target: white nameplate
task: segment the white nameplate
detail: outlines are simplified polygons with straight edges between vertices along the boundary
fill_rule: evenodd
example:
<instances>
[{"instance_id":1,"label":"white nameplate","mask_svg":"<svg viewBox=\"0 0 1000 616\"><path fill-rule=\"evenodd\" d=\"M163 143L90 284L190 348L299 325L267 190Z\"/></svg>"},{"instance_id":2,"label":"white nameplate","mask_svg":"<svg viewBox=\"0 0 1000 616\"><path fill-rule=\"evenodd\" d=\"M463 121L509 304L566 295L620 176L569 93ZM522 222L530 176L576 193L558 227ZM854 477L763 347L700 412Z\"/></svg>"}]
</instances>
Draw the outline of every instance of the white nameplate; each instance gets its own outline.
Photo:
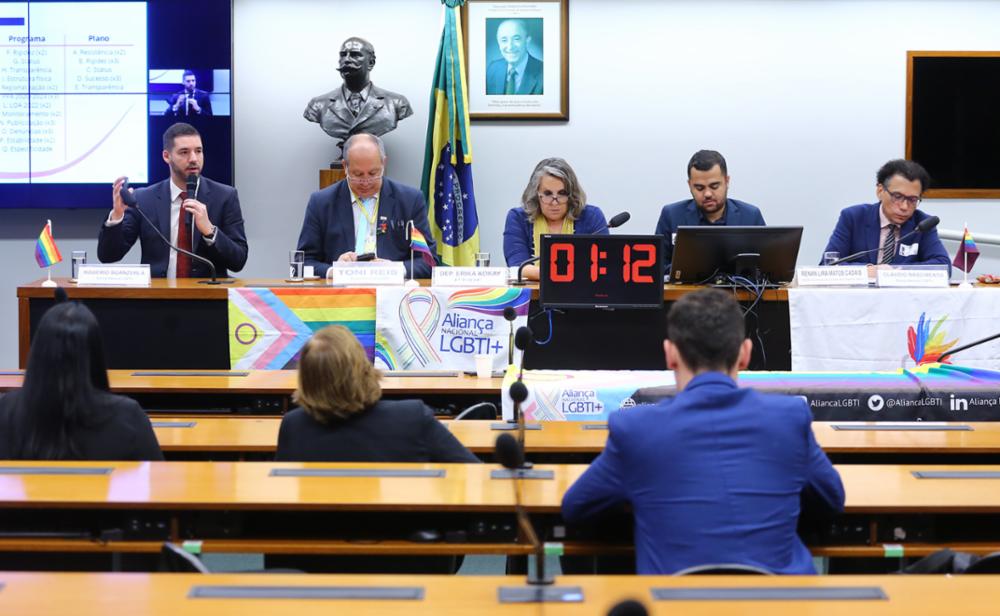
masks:
<instances>
[{"instance_id":1,"label":"white nameplate","mask_svg":"<svg viewBox=\"0 0 1000 616\"><path fill-rule=\"evenodd\" d=\"M129 265L107 264L84 264L79 266L77 282L78 286L118 286L149 287L151 282L150 268L149 264Z\"/></svg>"},{"instance_id":2,"label":"white nameplate","mask_svg":"<svg viewBox=\"0 0 1000 616\"><path fill-rule=\"evenodd\" d=\"M866 266L855 266L823 266L801 267L797 269L797 275L796 279L799 286L867 286L869 280Z\"/></svg>"},{"instance_id":3,"label":"white nameplate","mask_svg":"<svg viewBox=\"0 0 1000 616\"><path fill-rule=\"evenodd\" d=\"M350 263L334 262L327 272L327 277L331 284L339 286L397 286L404 284L405 268L401 262L358 262Z\"/></svg>"},{"instance_id":4,"label":"white nameplate","mask_svg":"<svg viewBox=\"0 0 1000 616\"><path fill-rule=\"evenodd\" d=\"M939 269L935 268L920 268L914 269L892 268L878 269L877 278L878 287L932 288L949 287L949 274L946 268Z\"/></svg>"},{"instance_id":5,"label":"white nameplate","mask_svg":"<svg viewBox=\"0 0 1000 616\"><path fill-rule=\"evenodd\" d=\"M507 287L508 273L508 267L454 267L439 266L432 269L432 286L453 287Z\"/></svg>"}]
</instances>

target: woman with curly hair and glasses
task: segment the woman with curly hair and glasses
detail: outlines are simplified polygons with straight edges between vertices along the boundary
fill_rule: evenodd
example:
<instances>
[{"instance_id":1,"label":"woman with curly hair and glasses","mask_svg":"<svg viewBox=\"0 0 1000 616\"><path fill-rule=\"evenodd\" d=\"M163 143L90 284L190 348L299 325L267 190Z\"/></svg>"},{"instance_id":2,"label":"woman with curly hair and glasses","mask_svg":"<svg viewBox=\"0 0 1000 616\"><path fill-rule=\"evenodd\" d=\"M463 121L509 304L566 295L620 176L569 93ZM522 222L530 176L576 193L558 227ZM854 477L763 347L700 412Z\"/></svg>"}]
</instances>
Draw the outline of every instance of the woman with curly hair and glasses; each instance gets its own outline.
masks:
<instances>
[{"instance_id":1,"label":"woman with curly hair and glasses","mask_svg":"<svg viewBox=\"0 0 1000 616\"><path fill-rule=\"evenodd\" d=\"M586 195L569 163L561 158L545 158L537 164L523 193L520 206L511 209L507 215L503 237L504 255L508 266L515 267L539 254L540 235L545 234L608 234L606 219L600 208L586 204ZM534 264L524 267L523 274L525 279L539 280L539 266Z\"/></svg>"}]
</instances>

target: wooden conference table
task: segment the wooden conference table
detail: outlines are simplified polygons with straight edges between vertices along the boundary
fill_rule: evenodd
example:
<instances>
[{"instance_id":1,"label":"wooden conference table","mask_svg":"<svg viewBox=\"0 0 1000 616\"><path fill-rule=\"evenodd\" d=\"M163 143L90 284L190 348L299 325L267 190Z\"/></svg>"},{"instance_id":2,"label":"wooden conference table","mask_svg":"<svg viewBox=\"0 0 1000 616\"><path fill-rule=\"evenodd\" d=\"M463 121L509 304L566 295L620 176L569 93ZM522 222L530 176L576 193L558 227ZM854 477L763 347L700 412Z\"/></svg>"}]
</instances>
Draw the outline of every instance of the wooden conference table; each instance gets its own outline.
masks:
<instances>
[{"instance_id":1,"label":"wooden conference table","mask_svg":"<svg viewBox=\"0 0 1000 616\"><path fill-rule=\"evenodd\" d=\"M202 552L237 552L356 554L525 554L530 547L517 541L512 480L493 476L498 466L450 464L319 464L219 462L4 462L0 475L0 506L6 531L24 535L0 537L0 552L157 552L162 540L194 541ZM1000 531L994 522L1000 511L1000 466L884 465L838 465L848 495L844 514L805 535L815 554L835 557L888 555L886 544L901 544L893 554L923 555L945 545L982 553L1000 550ZM597 534L566 527L559 514L562 495L585 469L586 465L537 465L552 476L522 481L522 502L546 541L560 542L565 554L620 553L631 549L631 531L627 523L606 526ZM917 473L989 473L979 478L917 478ZM412 533L425 529L437 531L443 541L422 541Z\"/></svg>"},{"instance_id":2,"label":"wooden conference table","mask_svg":"<svg viewBox=\"0 0 1000 616\"><path fill-rule=\"evenodd\" d=\"M947 461L951 463L981 463L985 461L1000 463L1000 422L975 422L934 425L920 424L891 424L901 429L888 429L886 424L871 423L813 422L813 429L818 443L835 462L848 463L871 462L901 463L905 461ZM161 447L170 459L185 454L211 456L217 454L269 457L275 452L280 417L201 417L181 416L156 416L151 419ZM540 422L540 429L525 430L525 449L531 460L551 462L589 461L603 450L608 433L603 422ZM502 422L483 420L443 422L461 443L479 456L490 459Z\"/></svg>"},{"instance_id":3,"label":"wooden conference table","mask_svg":"<svg viewBox=\"0 0 1000 616\"><path fill-rule=\"evenodd\" d=\"M618 602L627 599L641 600L652 614L722 615L735 613L766 616L837 615L867 616L962 613L967 616L994 614L1000 598L1000 576L895 576L873 575L817 576L710 576L688 577L648 576L563 576L556 579L558 587L579 587L583 599L577 604L499 604L497 587L523 585L523 577L477 576L306 575L73 573L9 573L0 573L0 613L42 616L100 616L122 612L134 616L219 616L227 613L248 616L293 613L299 616L326 616L334 612L353 615L450 616L476 614L533 615L604 615ZM359 600L256 598L192 598L195 587L210 587L223 591L236 587L258 587L262 592L276 587L290 593L302 588L383 587L423 589L420 600ZM724 600L652 601L653 589L708 591L716 588L739 589L793 589L801 593L833 588L880 589L886 598L863 600Z\"/></svg>"},{"instance_id":4,"label":"wooden conference table","mask_svg":"<svg viewBox=\"0 0 1000 616\"><path fill-rule=\"evenodd\" d=\"M208 285L197 279L153 279L150 287L79 287L65 279L55 279L71 298L86 302L102 325L109 368L229 369L228 289L243 287L327 288L326 282L287 283L279 279L231 279L222 285ZM664 285L664 309L562 310L552 313L552 339L548 345L534 347L526 359L526 368L581 369L662 369L663 362L661 341L665 336L665 307L685 294L700 288L694 285ZM767 290L747 325L764 333L767 363L762 362L763 355L756 355L752 369L790 370L790 338L787 293L784 289ZM53 305L53 289L41 286L42 279L17 287L19 318L19 366L25 366L32 333L44 312ZM548 320L539 318L531 322L537 336L548 337ZM530 313L538 312L536 284L528 286L534 290ZM750 301L750 294L736 290L737 297Z\"/></svg>"}]
</instances>

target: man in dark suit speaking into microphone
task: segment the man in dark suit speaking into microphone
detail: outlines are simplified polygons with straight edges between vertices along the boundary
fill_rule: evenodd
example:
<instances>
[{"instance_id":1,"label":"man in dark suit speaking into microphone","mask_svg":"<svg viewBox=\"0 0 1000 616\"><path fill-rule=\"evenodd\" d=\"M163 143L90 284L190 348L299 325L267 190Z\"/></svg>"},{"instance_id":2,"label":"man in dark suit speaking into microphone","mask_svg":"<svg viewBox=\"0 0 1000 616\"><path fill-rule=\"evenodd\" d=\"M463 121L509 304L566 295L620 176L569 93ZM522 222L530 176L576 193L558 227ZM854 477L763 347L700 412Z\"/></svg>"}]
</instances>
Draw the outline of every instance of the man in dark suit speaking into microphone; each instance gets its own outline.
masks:
<instances>
[{"instance_id":1,"label":"man in dark suit speaking into microphone","mask_svg":"<svg viewBox=\"0 0 1000 616\"><path fill-rule=\"evenodd\" d=\"M825 249L825 253L836 252L838 258L847 263L879 265L922 264L942 264L950 267L950 259L932 224L924 221L932 217L917 208L929 183L929 174L920 164L909 160L897 159L885 163L877 172L876 203L855 205L842 210L836 226Z\"/></svg>"},{"instance_id":2,"label":"man in dark suit speaking into microphone","mask_svg":"<svg viewBox=\"0 0 1000 616\"><path fill-rule=\"evenodd\" d=\"M305 264L313 267L317 276L324 277L333 261L350 262L361 260L402 261L410 275L410 242L407 237L407 227L410 220L425 237L432 254L436 254L436 246L429 228L426 203L420 191L384 177L386 157L381 139L371 134L359 133L346 140L344 147L345 179L310 195L297 247L305 253ZM418 256L413 262L414 278L431 278L431 265Z\"/></svg>"},{"instance_id":3,"label":"man in dark suit speaking into microphone","mask_svg":"<svg viewBox=\"0 0 1000 616\"><path fill-rule=\"evenodd\" d=\"M197 78L193 71L185 70L182 77L184 89L172 96L168 102L168 106L163 115L180 117L203 116L209 116L213 115L210 97L209 93L203 90L197 89Z\"/></svg>"},{"instance_id":4,"label":"man in dark suit speaking into microphone","mask_svg":"<svg viewBox=\"0 0 1000 616\"><path fill-rule=\"evenodd\" d=\"M228 276L227 270L240 271L247 261L248 247L238 195L235 188L211 180L201 175L205 163L200 133L190 124L175 123L163 135L163 159L170 169L170 178L123 196L122 190L127 178L119 177L113 185L113 209L101 228L98 243L98 258L103 263L115 262L123 258L138 238L141 246L141 262L151 265L151 276L173 278L212 276L208 265L171 248L166 242L211 261L214 265L218 276ZM133 207L126 206L126 200L136 202Z\"/></svg>"}]
</instances>

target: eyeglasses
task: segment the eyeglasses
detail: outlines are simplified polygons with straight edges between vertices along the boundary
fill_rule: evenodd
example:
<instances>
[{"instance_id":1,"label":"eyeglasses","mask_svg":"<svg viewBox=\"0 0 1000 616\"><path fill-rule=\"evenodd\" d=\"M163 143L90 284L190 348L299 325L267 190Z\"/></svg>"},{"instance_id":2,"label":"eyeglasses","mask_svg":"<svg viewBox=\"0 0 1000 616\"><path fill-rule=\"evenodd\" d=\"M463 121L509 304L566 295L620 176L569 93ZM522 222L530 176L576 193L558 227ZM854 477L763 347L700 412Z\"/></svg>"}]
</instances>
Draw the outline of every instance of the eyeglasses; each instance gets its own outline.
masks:
<instances>
[{"instance_id":1,"label":"eyeglasses","mask_svg":"<svg viewBox=\"0 0 1000 616\"><path fill-rule=\"evenodd\" d=\"M907 196L897 192L889 192L887 191L891 199L895 203L900 203L905 202L909 205L915 207L922 201L922 198L918 196Z\"/></svg>"},{"instance_id":2,"label":"eyeglasses","mask_svg":"<svg viewBox=\"0 0 1000 616\"><path fill-rule=\"evenodd\" d=\"M359 185L370 185L375 183L379 181L383 178L384 172L380 171L378 175L372 176L362 176L348 175L349 182Z\"/></svg>"},{"instance_id":3,"label":"eyeglasses","mask_svg":"<svg viewBox=\"0 0 1000 616\"><path fill-rule=\"evenodd\" d=\"M553 193L546 191L546 192L537 194L539 201L550 203L564 203L568 201L570 195L563 193Z\"/></svg>"}]
</instances>

